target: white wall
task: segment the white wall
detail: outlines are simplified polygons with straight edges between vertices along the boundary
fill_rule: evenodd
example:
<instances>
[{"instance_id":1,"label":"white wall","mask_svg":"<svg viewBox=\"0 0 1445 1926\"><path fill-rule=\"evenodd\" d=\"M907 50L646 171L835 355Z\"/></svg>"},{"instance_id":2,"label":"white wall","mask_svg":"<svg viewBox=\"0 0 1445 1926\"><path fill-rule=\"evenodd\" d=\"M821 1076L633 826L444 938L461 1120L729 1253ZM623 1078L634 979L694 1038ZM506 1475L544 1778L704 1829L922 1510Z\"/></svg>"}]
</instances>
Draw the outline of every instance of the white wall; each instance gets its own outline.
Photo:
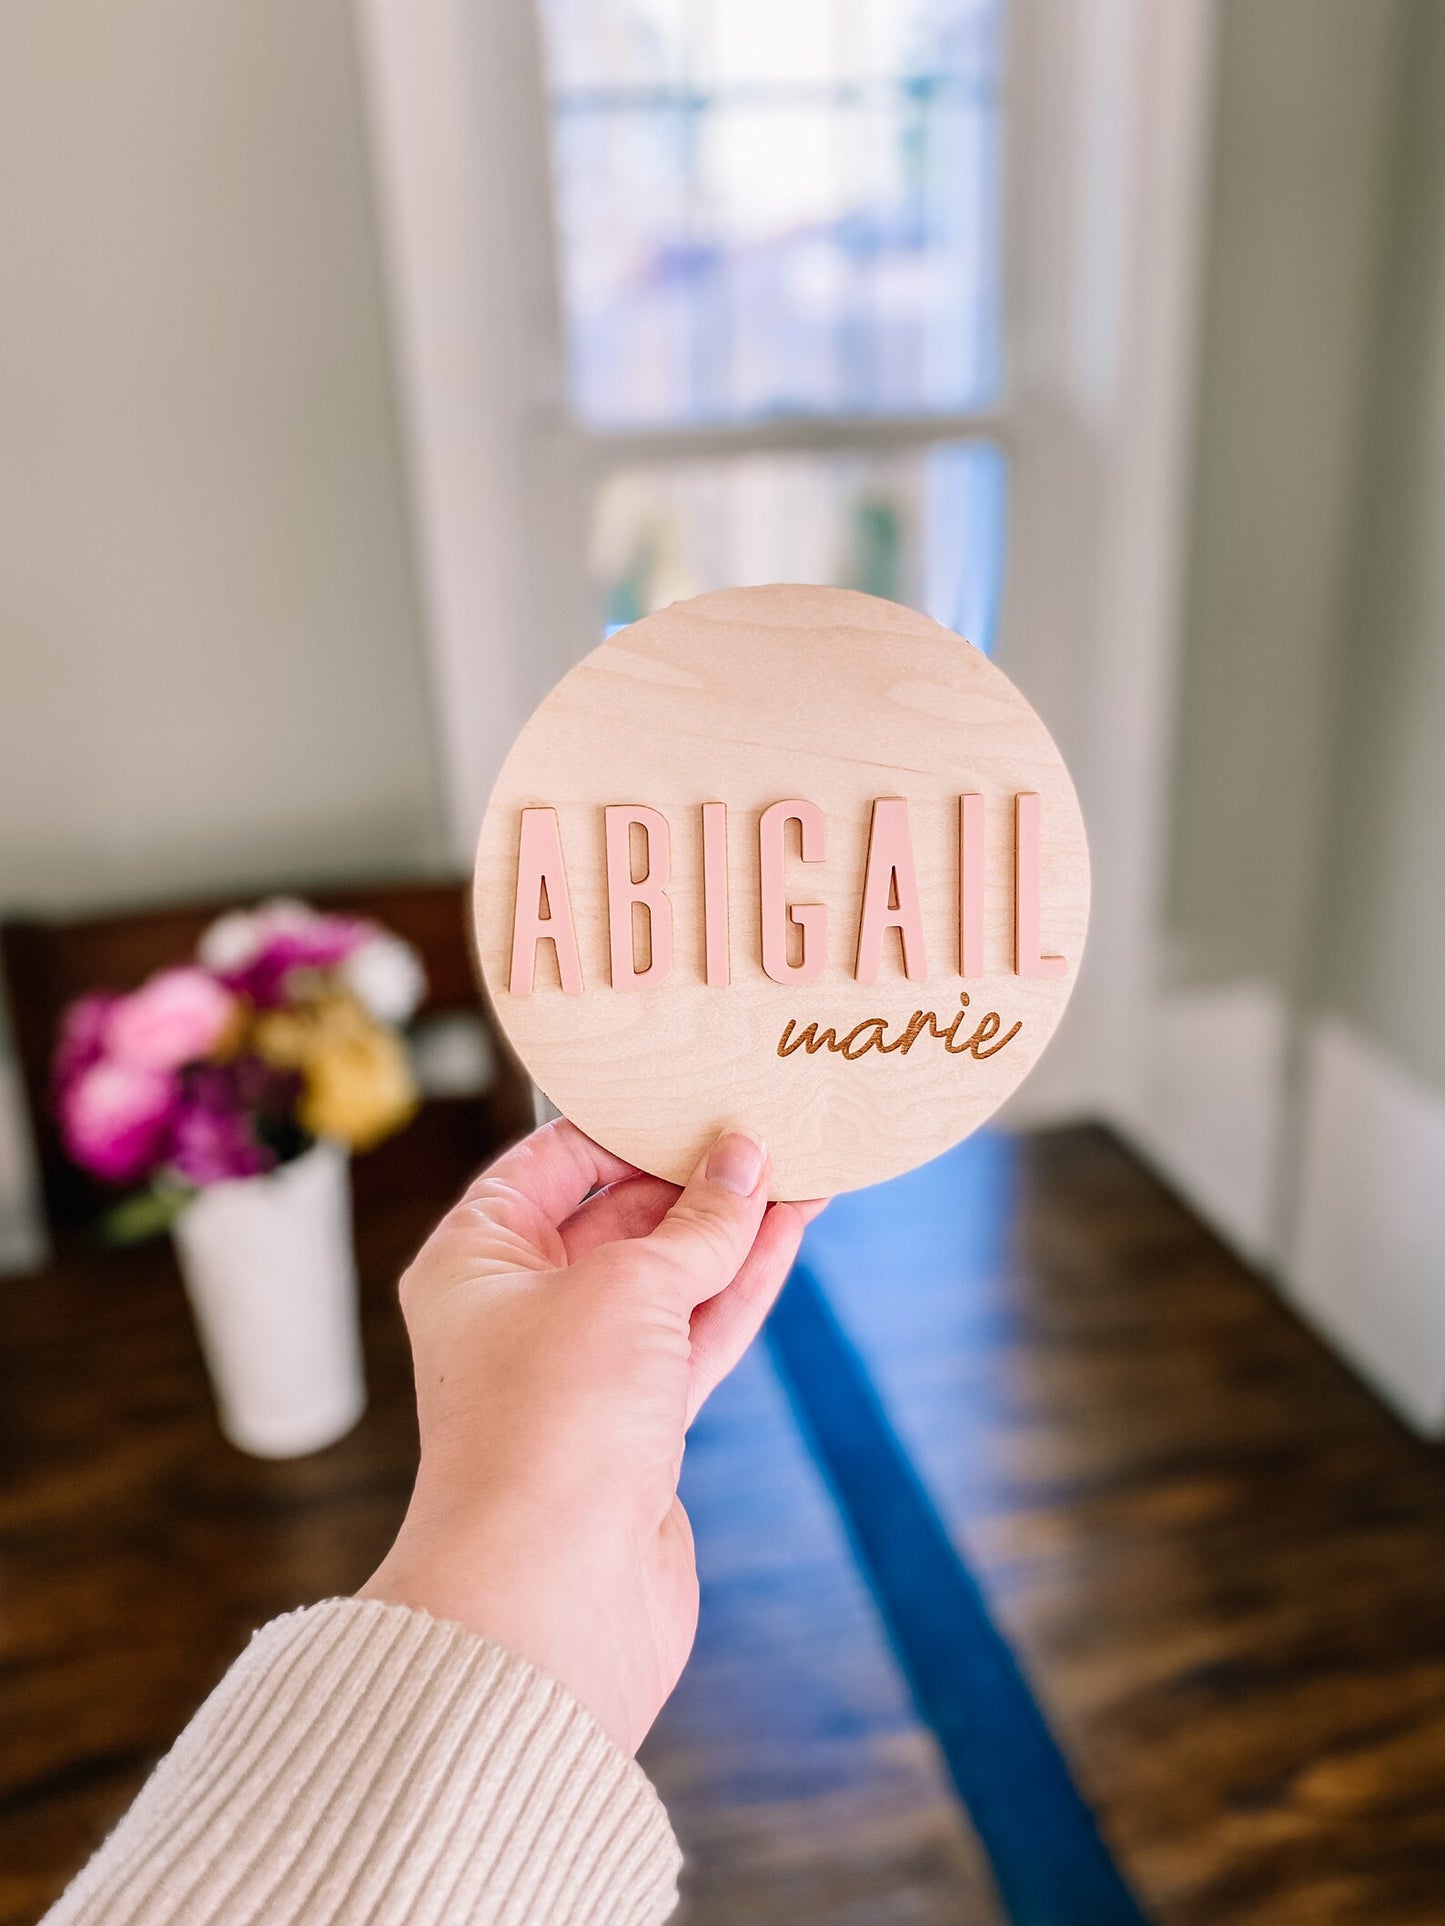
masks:
<instances>
[{"instance_id":1,"label":"white wall","mask_svg":"<svg viewBox=\"0 0 1445 1926\"><path fill-rule=\"evenodd\" d=\"M352 17L346 0L7 0L0 8L0 913L73 909L432 868L446 853L379 276ZM4 1040L0 1034L0 1269L36 1254L26 1153Z\"/></svg>"},{"instance_id":2,"label":"white wall","mask_svg":"<svg viewBox=\"0 0 1445 1926\"><path fill-rule=\"evenodd\" d=\"M1301 1048L1300 1147L1285 1277L1297 1301L1421 1430L1445 1435L1445 1006L1439 987L1445 940L1445 757L1445 251L1445 12L1432 0L1406 0L1401 40L1389 211L1381 247L1366 450L1358 471L1352 572L1344 616L1330 800L1305 980L1308 1015Z\"/></svg>"},{"instance_id":3,"label":"white wall","mask_svg":"<svg viewBox=\"0 0 1445 1926\"><path fill-rule=\"evenodd\" d=\"M1213 211L1167 920L1172 967L1152 1019L1155 1049L1148 1148L1219 1229L1275 1274L1288 1297L1412 1425L1445 1434L1445 1007L1438 990L1445 917L1440 831L1445 821L1445 187L1445 10L1429 0L1233 0L1224 9Z\"/></svg>"},{"instance_id":4,"label":"white wall","mask_svg":"<svg viewBox=\"0 0 1445 1926\"><path fill-rule=\"evenodd\" d=\"M6 0L0 15L0 910L61 908L429 866L442 855L441 818L389 372L350 11L341 0Z\"/></svg>"},{"instance_id":5,"label":"white wall","mask_svg":"<svg viewBox=\"0 0 1445 1926\"><path fill-rule=\"evenodd\" d=\"M1289 1098L1329 802L1344 602L1351 582L1357 478L1367 440L1377 265L1390 196L1391 128L1402 19L1399 0L1227 0L1221 11L1196 413L1195 450L1164 906L1161 978L1149 1019L1141 1114L1150 1154L1249 1258L1272 1265L1279 1259L1288 1175Z\"/></svg>"},{"instance_id":6,"label":"white wall","mask_svg":"<svg viewBox=\"0 0 1445 1926\"><path fill-rule=\"evenodd\" d=\"M1308 939L1321 784L1327 784L1344 598L1354 565L1356 482L1368 430L1377 262L1391 195L1390 162L1402 10L1397 0L1230 0L1223 8L1197 409L1197 444L1167 909L1175 979L1189 984L1261 977L1287 992Z\"/></svg>"}]
</instances>

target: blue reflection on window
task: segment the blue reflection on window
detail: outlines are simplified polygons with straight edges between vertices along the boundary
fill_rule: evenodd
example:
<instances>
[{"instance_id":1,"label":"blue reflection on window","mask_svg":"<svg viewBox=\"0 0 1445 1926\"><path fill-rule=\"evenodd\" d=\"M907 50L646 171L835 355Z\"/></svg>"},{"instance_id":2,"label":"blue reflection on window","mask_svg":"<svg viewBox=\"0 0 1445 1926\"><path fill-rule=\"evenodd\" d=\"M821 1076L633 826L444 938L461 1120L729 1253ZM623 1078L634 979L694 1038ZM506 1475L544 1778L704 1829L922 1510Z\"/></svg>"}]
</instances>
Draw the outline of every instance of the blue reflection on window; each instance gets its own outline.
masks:
<instances>
[{"instance_id":1,"label":"blue reflection on window","mask_svg":"<svg viewBox=\"0 0 1445 1926\"><path fill-rule=\"evenodd\" d=\"M999 85L1001 0L541 0L548 48L554 161L574 407L594 426L634 427L762 418L782 413L928 413L987 405L999 382Z\"/></svg>"},{"instance_id":2,"label":"blue reflection on window","mask_svg":"<svg viewBox=\"0 0 1445 1926\"><path fill-rule=\"evenodd\" d=\"M780 581L817 582L856 589L918 607L989 653L995 644L1006 524L1007 466L1000 448L984 442L948 442L897 455L758 453L619 467L604 480L593 507L590 564L608 634L668 603L717 588Z\"/></svg>"},{"instance_id":3,"label":"blue reflection on window","mask_svg":"<svg viewBox=\"0 0 1445 1926\"><path fill-rule=\"evenodd\" d=\"M994 444L973 442L937 444L926 453L920 543L922 579L918 607L992 655L998 635L1007 529L1007 463L1002 451Z\"/></svg>"}]
</instances>

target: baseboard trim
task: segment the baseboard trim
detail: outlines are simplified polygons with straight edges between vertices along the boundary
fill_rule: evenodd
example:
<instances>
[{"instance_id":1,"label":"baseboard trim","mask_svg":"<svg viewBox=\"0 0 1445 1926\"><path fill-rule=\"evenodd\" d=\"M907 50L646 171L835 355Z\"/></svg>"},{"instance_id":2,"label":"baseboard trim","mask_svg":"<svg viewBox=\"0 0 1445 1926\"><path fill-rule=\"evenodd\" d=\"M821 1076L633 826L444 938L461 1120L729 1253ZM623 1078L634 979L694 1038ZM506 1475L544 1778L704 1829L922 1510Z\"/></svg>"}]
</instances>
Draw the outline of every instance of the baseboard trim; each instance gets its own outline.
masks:
<instances>
[{"instance_id":1,"label":"baseboard trim","mask_svg":"<svg viewBox=\"0 0 1445 1926\"><path fill-rule=\"evenodd\" d=\"M1285 1289L1295 1306L1413 1428L1430 1438L1445 1435L1445 1095L1352 1026L1330 1016L1315 1024L1309 1040L1301 1109L1301 1162L1294 1220L1282 1275Z\"/></svg>"}]
</instances>

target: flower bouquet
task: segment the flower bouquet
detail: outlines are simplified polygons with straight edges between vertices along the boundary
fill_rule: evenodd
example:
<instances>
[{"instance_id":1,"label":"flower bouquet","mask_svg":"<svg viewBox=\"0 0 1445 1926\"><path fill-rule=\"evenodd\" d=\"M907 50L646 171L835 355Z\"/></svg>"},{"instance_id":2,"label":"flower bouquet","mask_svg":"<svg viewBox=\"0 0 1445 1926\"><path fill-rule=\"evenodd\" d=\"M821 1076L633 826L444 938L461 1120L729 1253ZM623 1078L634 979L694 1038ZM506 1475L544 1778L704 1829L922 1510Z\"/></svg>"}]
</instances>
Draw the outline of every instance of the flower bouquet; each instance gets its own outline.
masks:
<instances>
[{"instance_id":1,"label":"flower bouquet","mask_svg":"<svg viewBox=\"0 0 1445 1926\"><path fill-rule=\"evenodd\" d=\"M247 1450L276 1456L314 1449L351 1428L363 1406L346 1154L371 1147L409 1121L419 1099L400 1032L425 993L425 976L413 951L396 936L362 919L318 913L303 903L282 899L222 917L203 934L194 960L161 971L129 995L91 994L65 1014L54 1060L54 1103L62 1139L75 1163L126 1194L104 1220L112 1237L125 1240L168 1227L174 1236L227 1435Z\"/></svg>"}]
</instances>

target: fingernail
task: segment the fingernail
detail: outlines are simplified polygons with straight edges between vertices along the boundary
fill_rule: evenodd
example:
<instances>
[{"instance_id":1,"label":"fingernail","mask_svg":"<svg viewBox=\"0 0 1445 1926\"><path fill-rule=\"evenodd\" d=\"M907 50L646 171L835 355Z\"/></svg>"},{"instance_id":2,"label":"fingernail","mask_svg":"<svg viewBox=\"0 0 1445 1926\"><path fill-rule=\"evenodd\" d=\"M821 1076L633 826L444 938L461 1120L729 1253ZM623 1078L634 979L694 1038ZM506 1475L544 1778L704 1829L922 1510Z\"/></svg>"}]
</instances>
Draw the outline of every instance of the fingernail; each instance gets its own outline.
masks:
<instances>
[{"instance_id":1,"label":"fingernail","mask_svg":"<svg viewBox=\"0 0 1445 1926\"><path fill-rule=\"evenodd\" d=\"M719 1138L709 1154L704 1173L707 1181L738 1196L751 1196L761 1178L765 1160L765 1152L760 1144L743 1133L729 1132Z\"/></svg>"}]
</instances>

